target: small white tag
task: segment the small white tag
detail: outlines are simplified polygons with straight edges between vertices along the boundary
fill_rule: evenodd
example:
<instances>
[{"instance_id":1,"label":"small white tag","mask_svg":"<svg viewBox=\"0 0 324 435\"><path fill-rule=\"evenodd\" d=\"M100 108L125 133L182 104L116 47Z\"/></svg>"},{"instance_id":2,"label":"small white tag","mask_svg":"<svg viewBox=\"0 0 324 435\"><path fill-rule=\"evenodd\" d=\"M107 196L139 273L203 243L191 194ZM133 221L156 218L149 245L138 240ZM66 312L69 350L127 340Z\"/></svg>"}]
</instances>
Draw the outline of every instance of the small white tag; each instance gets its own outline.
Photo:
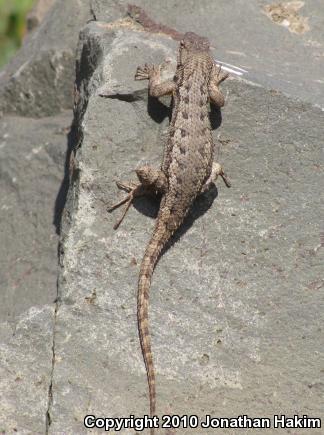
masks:
<instances>
[{"instance_id":1,"label":"small white tag","mask_svg":"<svg viewBox=\"0 0 324 435\"><path fill-rule=\"evenodd\" d=\"M246 73L248 73L248 71L244 69L230 64L225 62L220 61L216 59L215 58L216 65L221 66L223 70L241 76Z\"/></svg>"}]
</instances>

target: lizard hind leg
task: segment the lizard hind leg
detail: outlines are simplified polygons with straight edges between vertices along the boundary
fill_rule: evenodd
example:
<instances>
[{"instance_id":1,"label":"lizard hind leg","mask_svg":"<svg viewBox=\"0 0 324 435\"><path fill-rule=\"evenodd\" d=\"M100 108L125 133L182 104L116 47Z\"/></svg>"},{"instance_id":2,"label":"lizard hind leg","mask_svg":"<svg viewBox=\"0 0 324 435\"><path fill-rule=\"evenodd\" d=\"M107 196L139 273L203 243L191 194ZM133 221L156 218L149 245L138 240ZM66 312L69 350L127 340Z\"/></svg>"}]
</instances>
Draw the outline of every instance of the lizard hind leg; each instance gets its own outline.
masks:
<instances>
[{"instance_id":1,"label":"lizard hind leg","mask_svg":"<svg viewBox=\"0 0 324 435\"><path fill-rule=\"evenodd\" d=\"M167 187L167 180L165 175L163 171L157 169L149 166L144 166L137 169L136 172L138 178L142 185L152 190L156 194L161 194L165 192Z\"/></svg>"},{"instance_id":2,"label":"lizard hind leg","mask_svg":"<svg viewBox=\"0 0 324 435\"><path fill-rule=\"evenodd\" d=\"M206 192L211 186L213 184L214 184L219 175L220 175L224 182L227 187L231 187L231 184L221 165L217 162L213 162L212 169L211 173L205 184L203 186L201 192L202 193Z\"/></svg>"},{"instance_id":3,"label":"lizard hind leg","mask_svg":"<svg viewBox=\"0 0 324 435\"><path fill-rule=\"evenodd\" d=\"M145 195L160 194L164 192L166 188L166 178L163 172L154 168L148 166L144 166L137 169L136 172L140 182L139 183L129 182L123 182L117 181L117 185L120 189L125 190L128 194L120 201L108 208L108 212L111 212L122 205L126 203L123 213L121 217L115 224L113 228L116 230L120 225L127 213L134 199L134 198Z\"/></svg>"},{"instance_id":4,"label":"lizard hind leg","mask_svg":"<svg viewBox=\"0 0 324 435\"><path fill-rule=\"evenodd\" d=\"M145 194L143 187L141 183L137 183L129 182L131 183L117 181L116 183L119 188L129 193L120 201L114 204L108 208L108 212L111 212L122 205L126 204L122 215L120 219L116 222L113 228L116 230L120 225L127 213L135 197L137 197Z\"/></svg>"}]
</instances>

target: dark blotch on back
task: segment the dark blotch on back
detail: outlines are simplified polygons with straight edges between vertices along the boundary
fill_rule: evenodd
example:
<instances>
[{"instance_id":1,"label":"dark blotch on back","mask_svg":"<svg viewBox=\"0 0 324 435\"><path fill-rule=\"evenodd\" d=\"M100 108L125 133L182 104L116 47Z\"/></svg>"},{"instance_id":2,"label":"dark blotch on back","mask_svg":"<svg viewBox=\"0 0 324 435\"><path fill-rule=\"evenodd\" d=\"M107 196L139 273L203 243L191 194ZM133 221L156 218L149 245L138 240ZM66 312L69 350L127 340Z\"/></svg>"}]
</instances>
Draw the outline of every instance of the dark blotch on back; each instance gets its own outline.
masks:
<instances>
[{"instance_id":1,"label":"dark blotch on back","mask_svg":"<svg viewBox=\"0 0 324 435\"><path fill-rule=\"evenodd\" d=\"M185 137L187 135L187 131L185 129L181 129L181 137Z\"/></svg>"},{"instance_id":2,"label":"dark blotch on back","mask_svg":"<svg viewBox=\"0 0 324 435\"><path fill-rule=\"evenodd\" d=\"M180 152L183 156L186 152L186 147L182 144L180 144Z\"/></svg>"},{"instance_id":3,"label":"dark blotch on back","mask_svg":"<svg viewBox=\"0 0 324 435\"><path fill-rule=\"evenodd\" d=\"M201 84L203 85L200 85L200 93L203 95L207 94L206 93L206 89L205 85Z\"/></svg>"},{"instance_id":4,"label":"dark blotch on back","mask_svg":"<svg viewBox=\"0 0 324 435\"><path fill-rule=\"evenodd\" d=\"M182 115L184 119L188 119L188 114L185 110L184 112L183 110Z\"/></svg>"},{"instance_id":5,"label":"dark blotch on back","mask_svg":"<svg viewBox=\"0 0 324 435\"><path fill-rule=\"evenodd\" d=\"M205 157L205 151L204 147L199 147L197 150L200 155L200 156Z\"/></svg>"},{"instance_id":6,"label":"dark blotch on back","mask_svg":"<svg viewBox=\"0 0 324 435\"><path fill-rule=\"evenodd\" d=\"M184 162L180 160L181 161L176 162L178 163L178 167L181 169L185 169L186 165L185 162ZM179 184L182 182L181 178L178 178L178 176L177 176L177 180Z\"/></svg>"}]
</instances>

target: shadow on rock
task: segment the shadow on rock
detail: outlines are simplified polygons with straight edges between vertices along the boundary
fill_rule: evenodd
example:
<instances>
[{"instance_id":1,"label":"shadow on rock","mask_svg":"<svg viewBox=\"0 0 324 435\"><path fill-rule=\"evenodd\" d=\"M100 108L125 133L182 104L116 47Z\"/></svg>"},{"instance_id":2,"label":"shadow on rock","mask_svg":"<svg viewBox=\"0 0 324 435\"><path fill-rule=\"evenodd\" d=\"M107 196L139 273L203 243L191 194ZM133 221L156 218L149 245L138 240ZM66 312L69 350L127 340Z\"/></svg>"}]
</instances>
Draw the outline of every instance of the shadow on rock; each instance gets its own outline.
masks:
<instances>
[{"instance_id":1,"label":"shadow on rock","mask_svg":"<svg viewBox=\"0 0 324 435\"><path fill-rule=\"evenodd\" d=\"M68 192L70 185L70 167L71 155L74 149L77 142L77 130L73 121L69 132L67 135L67 148L65 160L64 171L64 176L61 184L55 201L53 223L56 229L56 232L59 236L61 233L61 224L62 216L67 199Z\"/></svg>"},{"instance_id":2,"label":"shadow on rock","mask_svg":"<svg viewBox=\"0 0 324 435\"><path fill-rule=\"evenodd\" d=\"M218 195L218 191L215 185L211 185L213 186L206 192L197 197L183 223L170 240L162 252L161 256L171 247L190 229L194 222L206 213L210 209ZM146 216L152 218L156 218L159 210L159 205L160 203L159 198L153 197L143 197L135 198L133 202L134 208Z\"/></svg>"},{"instance_id":3,"label":"shadow on rock","mask_svg":"<svg viewBox=\"0 0 324 435\"><path fill-rule=\"evenodd\" d=\"M149 115L153 120L159 124L167 117L169 118L169 121L171 121L173 103L171 99L171 104L167 105L161 102L158 98L152 97L148 94L147 107L147 111ZM222 117L220 108L211 103L209 115L211 127L212 130L215 130L220 127L222 121Z\"/></svg>"}]
</instances>

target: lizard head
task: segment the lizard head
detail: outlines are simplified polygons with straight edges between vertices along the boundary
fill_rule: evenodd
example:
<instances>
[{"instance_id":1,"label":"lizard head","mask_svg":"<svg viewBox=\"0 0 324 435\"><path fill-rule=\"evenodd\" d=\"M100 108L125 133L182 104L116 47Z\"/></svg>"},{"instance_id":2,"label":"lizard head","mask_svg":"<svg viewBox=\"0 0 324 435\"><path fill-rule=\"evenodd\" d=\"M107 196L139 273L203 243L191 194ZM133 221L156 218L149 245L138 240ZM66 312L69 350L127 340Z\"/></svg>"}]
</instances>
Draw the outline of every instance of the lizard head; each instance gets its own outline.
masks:
<instances>
[{"instance_id":1,"label":"lizard head","mask_svg":"<svg viewBox=\"0 0 324 435\"><path fill-rule=\"evenodd\" d=\"M194 53L208 52L210 47L209 40L196 34L192 32L186 32L183 38L180 42L179 51L179 58L182 65L190 54L191 55Z\"/></svg>"}]
</instances>

